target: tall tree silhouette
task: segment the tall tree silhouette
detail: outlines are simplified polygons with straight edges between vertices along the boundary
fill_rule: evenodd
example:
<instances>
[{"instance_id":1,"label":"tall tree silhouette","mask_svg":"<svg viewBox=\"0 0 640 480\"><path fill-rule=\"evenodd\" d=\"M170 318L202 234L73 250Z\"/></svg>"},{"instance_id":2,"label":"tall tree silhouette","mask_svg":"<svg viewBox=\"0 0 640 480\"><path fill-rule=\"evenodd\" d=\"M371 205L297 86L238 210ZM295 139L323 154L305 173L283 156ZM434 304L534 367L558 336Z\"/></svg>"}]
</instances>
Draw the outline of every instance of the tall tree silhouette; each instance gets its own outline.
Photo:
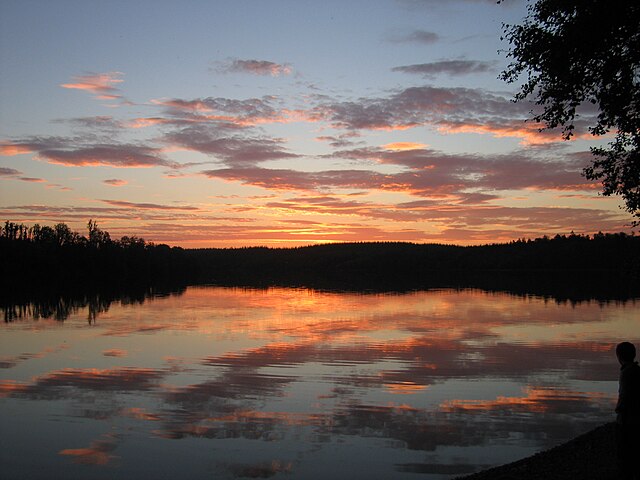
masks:
<instances>
[{"instance_id":1,"label":"tall tree silhouette","mask_svg":"<svg viewBox=\"0 0 640 480\"><path fill-rule=\"evenodd\" d=\"M506 55L513 60L501 74L503 80L512 83L524 77L524 81L514 100L521 101L533 97L541 112L533 114L533 119L549 128L562 127L563 136L568 139L573 135L576 122L581 112L589 113L596 105L599 114L588 128L593 135L601 136L610 132L615 133L614 139L605 147L591 148L595 160L584 171L586 178L601 181L603 195L622 195L626 209L638 219L635 223L640 223L640 3L636 0L538 0L529 4L527 16L520 25L503 25L504 37L511 45Z\"/></svg>"},{"instance_id":2,"label":"tall tree silhouette","mask_svg":"<svg viewBox=\"0 0 640 480\"><path fill-rule=\"evenodd\" d=\"M91 246L98 248L102 248L107 245L111 243L111 239L109 233L100 229L98 226L96 221L91 218L88 222L87 226L89 234L89 238L88 239Z\"/></svg>"}]
</instances>

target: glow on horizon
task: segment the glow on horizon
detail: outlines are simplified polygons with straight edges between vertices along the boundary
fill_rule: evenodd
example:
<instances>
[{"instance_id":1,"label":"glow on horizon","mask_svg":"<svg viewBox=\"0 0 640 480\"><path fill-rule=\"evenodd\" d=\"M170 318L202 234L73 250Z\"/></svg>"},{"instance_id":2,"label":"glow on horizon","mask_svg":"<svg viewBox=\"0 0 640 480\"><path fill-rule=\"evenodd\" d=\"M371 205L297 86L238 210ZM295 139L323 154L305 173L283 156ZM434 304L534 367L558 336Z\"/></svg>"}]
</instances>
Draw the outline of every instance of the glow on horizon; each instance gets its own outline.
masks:
<instances>
[{"instance_id":1,"label":"glow on horizon","mask_svg":"<svg viewBox=\"0 0 640 480\"><path fill-rule=\"evenodd\" d=\"M0 61L9 67L0 82L0 219L29 224L65 223L82 234L90 217L114 237L137 235L153 242L187 247L296 246L327 242L395 241L479 244L559 234L630 231L631 217L619 208L620 198L599 196L599 186L580 176L590 157L589 146L599 144L587 132L588 118L579 120L574 141L563 142L558 132L539 132L536 124L525 121L532 106L510 102L513 89L496 78L508 61L498 54L501 22L518 22L524 14L524 5L458 0L452 2L395 0L307 3L285 1L267 6L256 1L215 5L196 1L183 8L170 1L111 4L67 0L54 3L4 2L0 7Z\"/></svg>"}]
</instances>

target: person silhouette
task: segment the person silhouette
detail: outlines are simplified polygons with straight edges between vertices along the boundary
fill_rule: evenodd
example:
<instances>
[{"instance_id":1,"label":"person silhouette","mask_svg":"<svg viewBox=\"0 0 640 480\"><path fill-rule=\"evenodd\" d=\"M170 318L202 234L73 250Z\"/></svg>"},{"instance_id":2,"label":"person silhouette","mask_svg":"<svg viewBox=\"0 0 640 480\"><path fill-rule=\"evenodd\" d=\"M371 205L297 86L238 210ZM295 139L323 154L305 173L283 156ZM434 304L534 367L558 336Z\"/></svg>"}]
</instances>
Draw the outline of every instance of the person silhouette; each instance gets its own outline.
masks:
<instances>
[{"instance_id":1,"label":"person silhouette","mask_svg":"<svg viewBox=\"0 0 640 480\"><path fill-rule=\"evenodd\" d=\"M618 460L621 480L640 480L640 367L635 360L636 354L635 346L629 342L622 342L616 346L616 355L620 364L619 393L617 404L615 410L616 414L616 440Z\"/></svg>"}]
</instances>

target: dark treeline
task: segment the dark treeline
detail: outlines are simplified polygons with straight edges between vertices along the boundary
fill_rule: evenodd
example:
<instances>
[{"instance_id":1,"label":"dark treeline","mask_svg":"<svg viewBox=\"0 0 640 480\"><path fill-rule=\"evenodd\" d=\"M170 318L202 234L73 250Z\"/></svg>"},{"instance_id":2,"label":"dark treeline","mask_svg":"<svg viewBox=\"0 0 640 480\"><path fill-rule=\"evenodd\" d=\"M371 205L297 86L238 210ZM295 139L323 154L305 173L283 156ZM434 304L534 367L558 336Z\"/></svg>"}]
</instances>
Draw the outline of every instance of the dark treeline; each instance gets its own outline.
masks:
<instances>
[{"instance_id":1,"label":"dark treeline","mask_svg":"<svg viewBox=\"0 0 640 480\"><path fill-rule=\"evenodd\" d=\"M0 261L3 271L0 283L4 294L32 294L44 291L128 290L131 286L173 288L191 284L241 285L250 286L291 285L330 289L390 291L445 287L476 288L553 296L559 299L624 299L637 296L640 289L640 236L623 234L563 235L499 244L466 247L449 245L381 242L328 244L294 248L269 248L185 249L154 244L137 237L124 237L115 241L91 219L86 237L72 231L64 223L51 227L35 225L31 227L7 222L0 229Z\"/></svg>"},{"instance_id":2,"label":"dark treeline","mask_svg":"<svg viewBox=\"0 0 640 480\"><path fill-rule=\"evenodd\" d=\"M553 297L557 300L621 300L640 296L640 236L620 234L573 235L513 241L509 243L466 247L451 245L399 243L349 243L318 245L298 248L253 248L188 250L186 256L197 260L202 282L227 285L295 285L326 289L384 291L399 291L434 288L473 288Z\"/></svg>"},{"instance_id":3,"label":"dark treeline","mask_svg":"<svg viewBox=\"0 0 640 480\"><path fill-rule=\"evenodd\" d=\"M137 288L166 283L186 284L192 274L182 248L150 243L141 238L125 236L118 240L112 239L109 233L99 228L95 221L89 220L88 225L88 235L84 236L72 231L66 224L61 223L52 227L36 225L29 227L9 222L0 227L0 264L2 268L0 282L5 294L56 292L82 292L97 289L111 292L123 289Z\"/></svg>"}]
</instances>

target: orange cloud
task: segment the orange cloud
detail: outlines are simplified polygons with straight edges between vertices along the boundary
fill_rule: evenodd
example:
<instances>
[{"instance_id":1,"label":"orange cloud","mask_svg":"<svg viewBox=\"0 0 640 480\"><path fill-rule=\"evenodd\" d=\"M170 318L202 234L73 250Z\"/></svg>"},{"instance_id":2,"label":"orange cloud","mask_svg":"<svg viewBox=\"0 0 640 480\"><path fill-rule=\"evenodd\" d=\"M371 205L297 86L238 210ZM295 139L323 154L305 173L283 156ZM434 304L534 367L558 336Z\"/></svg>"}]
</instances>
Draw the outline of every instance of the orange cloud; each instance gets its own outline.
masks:
<instances>
[{"instance_id":1,"label":"orange cloud","mask_svg":"<svg viewBox=\"0 0 640 480\"><path fill-rule=\"evenodd\" d=\"M539 413L553 411L562 411L566 405L570 409L573 404L608 398L605 394L598 392L575 392L543 387L526 387L524 397L508 397L500 396L493 400L453 400L445 402L440 406L444 412L465 411L486 411L507 409L513 411L535 412Z\"/></svg>"},{"instance_id":2,"label":"orange cloud","mask_svg":"<svg viewBox=\"0 0 640 480\"><path fill-rule=\"evenodd\" d=\"M5 156L14 156L16 155L32 153L33 149L26 145L17 144L6 142L0 142L0 155Z\"/></svg>"},{"instance_id":3,"label":"orange cloud","mask_svg":"<svg viewBox=\"0 0 640 480\"><path fill-rule=\"evenodd\" d=\"M480 124L471 123L465 124L460 124L448 123L444 121L437 128L439 132L447 134L456 133L466 133L489 134L497 138L510 137L520 138L523 145L539 145L562 142L563 140L558 132L548 131L540 131L540 126L522 121L516 122L510 125L498 125L486 123Z\"/></svg>"},{"instance_id":4,"label":"orange cloud","mask_svg":"<svg viewBox=\"0 0 640 480\"><path fill-rule=\"evenodd\" d=\"M24 393L28 391L29 387L27 384L21 383L11 380L0 380L0 398L7 397L19 393Z\"/></svg>"},{"instance_id":5,"label":"orange cloud","mask_svg":"<svg viewBox=\"0 0 640 480\"><path fill-rule=\"evenodd\" d=\"M401 394L405 395L410 394L416 394L422 392L429 387L426 385L422 385L409 381L403 381L397 382L384 384L384 386L389 393L396 394Z\"/></svg>"},{"instance_id":6,"label":"orange cloud","mask_svg":"<svg viewBox=\"0 0 640 480\"><path fill-rule=\"evenodd\" d=\"M383 145L382 146L383 149L393 151L406 151L423 149L427 147L426 144L411 142L394 142L396 143L391 143Z\"/></svg>"},{"instance_id":7,"label":"orange cloud","mask_svg":"<svg viewBox=\"0 0 640 480\"><path fill-rule=\"evenodd\" d=\"M161 421L161 416L157 414L147 412L142 408L134 407L133 407L122 410L120 413L124 416L146 421Z\"/></svg>"},{"instance_id":8,"label":"orange cloud","mask_svg":"<svg viewBox=\"0 0 640 480\"><path fill-rule=\"evenodd\" d=\"M162 118L158 117L149 117L145 118L141 117L132 120L124 125L130 128L136 129L143 128L151 126L160 125L171 123L171 119Z\"/></svg>"},{"instance_id":9,"label":"orange cloud","mask_svg":"<svg viewBox=\"0 0 640 480\"><path fill-rule=\"evenodd\" d=\"M92 442L90 446L91 447L75 449L64 449L59 452L59 455L72 456L75 463L90 465L106 465L116 457L110 453L117 448L117 437L113 435L107 434L102 439Z\"/></svg>"}]
</instances>

